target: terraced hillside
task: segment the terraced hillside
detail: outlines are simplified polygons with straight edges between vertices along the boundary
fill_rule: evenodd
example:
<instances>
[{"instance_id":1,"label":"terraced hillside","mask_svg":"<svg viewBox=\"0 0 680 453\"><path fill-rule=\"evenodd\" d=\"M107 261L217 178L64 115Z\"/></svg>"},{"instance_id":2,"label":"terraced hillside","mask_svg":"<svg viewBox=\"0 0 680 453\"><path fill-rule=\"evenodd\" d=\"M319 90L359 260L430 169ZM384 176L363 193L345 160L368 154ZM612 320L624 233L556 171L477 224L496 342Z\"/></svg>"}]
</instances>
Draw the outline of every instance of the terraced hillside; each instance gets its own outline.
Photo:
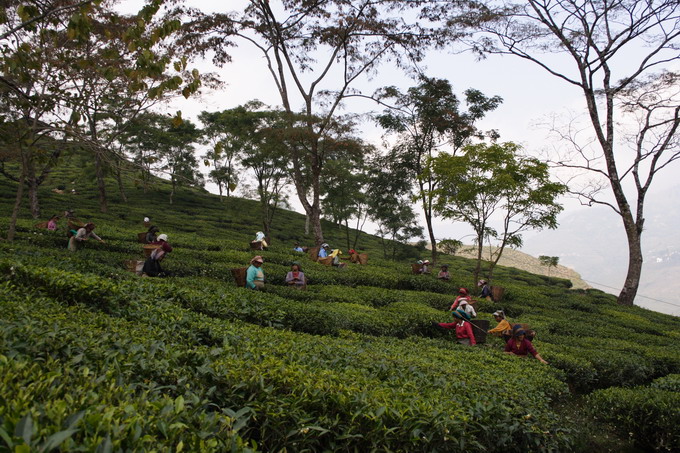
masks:
<instances>
[{"instance_id":1,"label":"terraced hillside","mask_svg":"<svg viewBox=\"0 0 680 453\"><path fill-rule=\"evenodd\" d=\"M37 230L26 209L22 211L16 241L0 243L0 451L466 451L584 451L588 450L671 451L680 449L680 320L640 308L617 306L614 297L595 290L572 290L568 281L500 267L494 282L506 288L502 303L478 302L478 318L490 320L493 310L504 308L513 321L529 323L538 333L535 345L550 365L503 354L501 340L492 337L483 345L465 348L431 327L431 321L448 321L447 309L458 287L470 285L474 262L460 257L445 257L454 279L449 284L428 276L411 276L408 259L396 262L383 259L379 239L363 235L359 246L370 254L369 265L339 269L321 266L291 251L294 240L305 244L303 217L286 211L277 216L270 249L262 253L268 285L262 293L236 287L229 269L244 266L252 256L248 243L259 226L256 202L218 198L203 192L183 190L170 206L164 182L148 193L128 186L128 203L112 197L109 214L98 213L95 193L83 187L77 195L52 193L50 188L70 184L71 173L55 171L40 198L46 217L72 206L81 219L94 221L105 243L89 242L78 253L67 252L65 231ZM174 250L163 263L171 278L140 278L124 269L124 260L141 258L141 245L135 241L143 216L149 216L169 237ZM292 261L300 262L310 281L307 292L284 287L284 276ZM2 178L1 227L7 229L15 187ZM327 241L342 247L345 232L326 224ZM416 257L417 249L406 249L402 255Z\"/></svg>"}]
</instances>

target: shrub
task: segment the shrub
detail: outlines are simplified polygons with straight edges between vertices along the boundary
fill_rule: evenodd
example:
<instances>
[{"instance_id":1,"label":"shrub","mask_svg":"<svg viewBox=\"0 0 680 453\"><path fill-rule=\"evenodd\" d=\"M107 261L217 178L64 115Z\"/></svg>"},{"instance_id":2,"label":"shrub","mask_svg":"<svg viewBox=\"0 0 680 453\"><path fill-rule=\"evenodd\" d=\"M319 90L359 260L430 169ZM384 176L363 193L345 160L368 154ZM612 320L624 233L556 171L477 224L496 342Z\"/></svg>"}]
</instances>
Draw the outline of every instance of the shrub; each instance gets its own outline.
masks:
<instances>
[{"instance_id":1,"label":"shrub","mask_svg":"<svg viewBox=\"0 0 680 453\"><path fill-rule=\"evenodd\" d=\"M597 391L588 397L591 414L598 419L611 424L623 437L631 437L638 446L647 451L666 451L671 452L680 450L680 413L680 393L660 389L652 387L637 387L633 388L611 388Z\"/></svg>"}]
</instances>

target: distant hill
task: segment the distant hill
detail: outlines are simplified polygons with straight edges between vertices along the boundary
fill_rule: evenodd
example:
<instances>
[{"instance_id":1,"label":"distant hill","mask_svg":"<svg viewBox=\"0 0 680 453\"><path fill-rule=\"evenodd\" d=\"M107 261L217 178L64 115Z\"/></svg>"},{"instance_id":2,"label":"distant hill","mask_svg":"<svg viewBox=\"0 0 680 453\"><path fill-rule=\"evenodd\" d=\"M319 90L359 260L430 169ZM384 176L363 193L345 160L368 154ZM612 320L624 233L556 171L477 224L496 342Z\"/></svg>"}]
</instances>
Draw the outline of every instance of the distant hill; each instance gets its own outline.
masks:
<instances>
[{"instance_id":1,"label":"distant hill","mask_svg":"<svg viewBox=\"0 0 680 453\"><path fill-rule=\"evenodd\" d=\"M517 250L509 249L505 249L498 264L502 266L512 267L530 272L536 274L567 279L571 281L574 289L583 289L592 288L581 277L575 270L560 264L557 267L549 268L541 264L538 258ZM465 246L456 253L456 256L475 259L477 251L475 246ZM484 256L488 257L489 251L489 247L484 247Z\"/></svg>"}]
</instances>

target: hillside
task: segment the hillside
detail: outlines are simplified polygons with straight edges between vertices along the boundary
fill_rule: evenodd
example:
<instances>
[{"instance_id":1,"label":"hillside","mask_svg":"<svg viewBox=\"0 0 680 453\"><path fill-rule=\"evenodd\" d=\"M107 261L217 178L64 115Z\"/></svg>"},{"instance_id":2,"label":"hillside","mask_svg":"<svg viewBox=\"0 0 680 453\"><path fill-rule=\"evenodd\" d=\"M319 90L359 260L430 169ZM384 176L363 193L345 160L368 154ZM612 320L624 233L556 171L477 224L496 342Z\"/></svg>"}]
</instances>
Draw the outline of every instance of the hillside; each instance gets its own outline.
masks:
<instances>
[{"instance_id":1,"label":"hillside","mask_svg":"<svg viewBox=\"0 0 680 453\"><path fill-rule=\"evenodd\" d=\"M530 451L677 451L680 447L680 320L637 307L619 307L614 297L597 290L573 290L569 281L507 267L498 268L493 282L506 288L503 301L477 303L478 319L493 322L491 312L503 308L513 322L527 323L539 333L533 344L550 365L505 354L502 340L494 337L474 347L459 345L451 335L432 328L431 321L450 321L447 310L458 287L470 285L475 262L461 257L445 257L453 277L452 283L410 273L410 257L418 257L418 250L404 248L402 261L383 260L380 239L363 234L358 247L369 254L368 266L350 265L345 270L323 266L291 251L293 241L306 242L303 216L290 212L277 213L270 250L262 252L267 283L263 292L236 287L230 269L245 266L253 255L248 244L259 227L257 203L247 200L219 198L199 190L181 189L170 206L167 183L160 181L147 193L130 183L125 204L110 184L110 212L99 214L96 195L71 164L54 172L40 194L45 218L72 206L80 219L94 221L105 243L90 241L75 254L66 250L65 231L37 230L26 206L21 213L16 241L0 243L0 451L386 451L521 452ZM163 263L171 278L141 278L125 270L124 261L142 258L141 246L135 239L148 215L175 248ZM301 263L310 283L306 292L287 288L283 279L293 260ZM0 178L0 228L6 230L16 187ZM53 193L51 189L80 177L78 195ZM326 223L327 242L343 245L344 231Z\"/></svg>"},{"instance_id":2,"label":"hillside","mask_svg":"<svg viewBox=\"0 0 680 453\"><path fill-rule=\"evenodd\" d=\"M560 278L569 280L572 284L572 288L577 289L586 289L591 288L581 277L576 271L568 267L561 265L551 268L541 265L540 261L535 257L517 250L511 249L505 249L499 261L499 265L524 270L534 274ZM475 246L464 246L454 255L472 259L476 259L477 251ZM489 257L489 247L484 247L482 256Z\"/></svg>"}]
</instances>

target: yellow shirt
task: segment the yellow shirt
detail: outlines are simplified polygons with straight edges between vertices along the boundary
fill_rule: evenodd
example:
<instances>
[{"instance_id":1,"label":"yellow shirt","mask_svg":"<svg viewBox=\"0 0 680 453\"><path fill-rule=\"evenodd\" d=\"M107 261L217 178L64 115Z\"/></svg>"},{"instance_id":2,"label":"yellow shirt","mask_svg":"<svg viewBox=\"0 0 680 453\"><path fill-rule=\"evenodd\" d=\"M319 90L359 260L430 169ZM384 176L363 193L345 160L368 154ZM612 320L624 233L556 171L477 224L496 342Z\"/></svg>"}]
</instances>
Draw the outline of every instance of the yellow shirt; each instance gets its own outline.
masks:
<instances>
[{"instance_id":1,"label":"yellow shirt","mask_svg":"<svg viewBox=\"0 0 680 453\"><path fill-rule=\"evenodd\" d=\"M508 321L504 319L500 321L496 327L488 331L489 334L501 334L503 331L512 329Z\"/></svg>"}]
</instances>

